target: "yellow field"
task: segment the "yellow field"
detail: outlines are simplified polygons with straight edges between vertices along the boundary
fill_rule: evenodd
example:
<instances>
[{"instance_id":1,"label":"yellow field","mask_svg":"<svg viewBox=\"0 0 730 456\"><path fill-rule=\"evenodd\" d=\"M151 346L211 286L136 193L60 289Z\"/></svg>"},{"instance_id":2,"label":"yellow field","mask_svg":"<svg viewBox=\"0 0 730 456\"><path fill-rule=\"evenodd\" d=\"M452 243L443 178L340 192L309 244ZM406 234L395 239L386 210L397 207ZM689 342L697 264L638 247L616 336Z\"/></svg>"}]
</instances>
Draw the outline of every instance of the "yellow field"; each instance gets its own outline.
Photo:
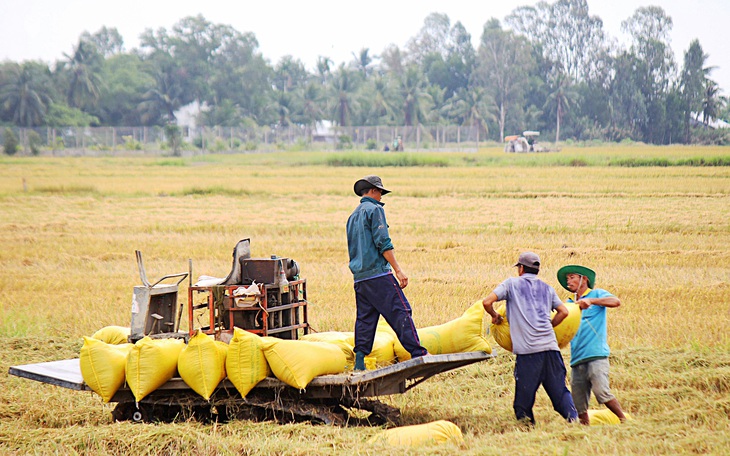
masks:
<instances>
[{"instance_id":1,"label":"yellow field","mask_svg":"<svg viewBox=\"0 0 730 456\"><path fill-rule=\"evenodd\" d=\"M107 325L129 325L132 286L140 284L133 250L142 250L149 278L186 271L191 258L195 275L225 276L230 268L231 249L240 238L251 237L253 256L281 255L295 258L308 282L311 325L317 330L353 330L354 302L343 224L359 200L351 191L355 179L377 172L394 193L383 197L397 257L411 281L407 291L418 327L443 323L455 318L515 270L511 266L521 251L534 250L545 265L540 276L567 298L554 276L560 266L575 262L597 271L597 285L619 295L624 305L609 312L609 343L613 349L611 388L635 421L621 426L584 428L563 423L541 389L535 410L537 429L523 433L512 418L513 357L501 351L497 359L439 376L404 394L383 399L401 409L405 425L447 418L460 426L465 436L465 446L412 450L416 454L631 454L726 453L730 447L730 205L730 167L599 167L614 157L640 158L727 157L725 148L567 148L557 154L505 154L493 148L474 154L428 154L448 160L448 167L327 167L328 153L279 153L192 157L0 158L0 371L12 365L77 357L82 338ZM217 426L194 423L143 425L111 422L110 407L95 396L4 375L0 376L0 454L380 454L393 450L364 443L379 429L322 427L236 421ZM592 166L559 166L575 159ZM188 296L183 285L180 300Z\"/></svg>"}]
</instances>

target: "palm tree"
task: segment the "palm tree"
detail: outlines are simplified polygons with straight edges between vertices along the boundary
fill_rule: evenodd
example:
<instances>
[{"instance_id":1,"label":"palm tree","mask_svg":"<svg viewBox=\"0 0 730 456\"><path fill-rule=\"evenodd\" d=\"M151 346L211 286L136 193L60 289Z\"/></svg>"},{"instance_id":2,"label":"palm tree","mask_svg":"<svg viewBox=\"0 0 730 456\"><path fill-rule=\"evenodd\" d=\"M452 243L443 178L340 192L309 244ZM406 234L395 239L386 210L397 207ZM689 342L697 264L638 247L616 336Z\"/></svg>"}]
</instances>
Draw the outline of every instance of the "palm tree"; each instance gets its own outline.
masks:
<instances>
[{"instance_id":1,"label":"palm tree","mask_svg":"<svg viewBox=\"0 0 730 456\"><path fill-rule=\"evenodd\" d=\"M275 91L275 100L276 104L275 108L278 119L278 125L282 127L289 127L292 123L292 116L296 110L294 98L291 93L284 91Z\"/></svg>"},{"instance_id":2,"label":"palm tree","mask_svg":"<svg viewBox=\"0 0 730 456\"><path fill-rule=\"evenodd\" d=\"M143 122L153 122L159 117L164 117L166 122L175 122L176 118L174 111L178 110L182 105L182 101L185 94L183 89L172 74L172 69L169 67L162 69L154 74L156 85L143 95L143 99L138 108L143 111L142 118Z\"/></svg>"},{"instance_id":3,"label":"palm tree","mask_svg":"<svg viewBox=\"0 0 730 456\"><path fill-rule=\"evenodd\" d=\"M89 42L81 40L76 47L72 55L64 54L67 59L65 67L70 73L70 77L67 95L67 99L69 106L75 107L81 109L88 105L94 105L100 96L100 87L102 83L101 79L98 73L102 58L93 44Z\"/></svg>"},{"instance_id":4,"label":"palm tree","mask_svg":"<svg viewBox=\"0 0 730 456\"><path fill-rule=\"evenodd\" d=\"M400 81L399 91L403 102L402 106L405 126L413 126L425 118L426 104L432 102L431 97L426 88L425 80L421 71L416 65L412 65L407 68Z\"/></svg>"},{"instance_id":5,"label":"palm tree","mask_svg":"<svg viewBox=\"0 0 730 456\"><path fill-rule=\"evenodd\" d=\"M48 109L52 101L50 94L50 79L48 75L48 68L44 65L34 62L24 62L22 66L14 63L6 66L6 70L0 86L0 108L8 113L13 122L18 126L29 127L42 125Z\"/></svg>"},{"instance_id":6,"label":"palm tree","mask_svg":"<svg viewBox=\"0 0 730 456\"><path fill-rule=\"evenodd\" d=\"M715 81L706 78L704 96L702 102L702 112L703 122L706 128L711 120L718 117L718 115L722 110L726 102L726 98L719 95L721 89Z\"/></svg>"},{"instance_id":7,"label":"palm tree","mask_svg":"<svg viewBox=\"0 0 730 456\"><path fill-rule=\"evenodd\" d=\"M386 77L380 76L376 76L368 81L366 91L370 107L370 111L367 115L368 123L374 125L379 125L383 119L388 123L388 121L394 119L394 114L393 101L394 97L391 85Z\"/></svg>"},{"instance_id":8,"label":"palm tree","mask_svg":"<svg viewBox=\"0 0 730 456\"><path fill-rule=\"evenodd\" d=\"M309 130L310 140L312 132L316 129L316 123L322 120L323 116L323 111L322 106L323 100L321 88L316 82L311 82L303 88L301 95L301 108L299 112L299 116L302 122L306 125Z\"/></svg>"},{"instance_id":9,"label":"palm tree","mask_svg":"<svg viewBox=\"0 0 730 456\"><path fill-rule=\"evenodd\" d=\"M484 87L479 86L475 86L470 88L460 88L445 107L450 117L457 120L462 125L470 125L476 128L476 140L478 145L480 138L480 130L484 129L487 135L489 132L488 121L496 121L496 117L492 111L494 108L494 102Z\"/></svg>"},{"instance_id":10,"label":"palm tree","mask_svg":"<svg viewBox=\"0 0 730 456\"><path fill-rule=\"evenodd\" d=\"M341 64L333 78L330 86L331 98L334 99L334 119L339 126L349 126L353 112L356 108L358 104L355 96L357 89L357 77L352 74L351 70L346 69L343 63Z\"/></svg>"},{"instance_id":11,"label":"palm tree","mask_svg":"<svg viewBox=\"0 0 730 456\"><path fill-rule=\"evenodd\" d=\"M331 73L331 68L333 64L333 60L327 57L319 56L316 63L317 74L319 75L319 79L322 84L326 84Z\"/></svg>"},{"instance_id":12,"label":"palm tree","mask_svg":"<svg viewBox=\"0 0 730 456\"><path fill-rule=\"evenodd\" d=\"M570 76L560 71L553 79L553 90L548 96L544 106L544 110L550 106L554 107L556 114L556 136L555 143L559 142L562 117L578 102L579 96L572 84Z\"/></svg>"},{"instance_id":13,"label":"palm tree","mask_svg":"<svg viewBox=\"0 0 730 456\"><path fill-rule=\"evenodd\" d=\"M370 68L370 64L373 62L373 58L369 54L369 48L362 48L358 54L352 53L354 59L353 64L354 68L362 74L365 79L367 79L372 71L372 68Z\"/></svg>"}]
</instances>

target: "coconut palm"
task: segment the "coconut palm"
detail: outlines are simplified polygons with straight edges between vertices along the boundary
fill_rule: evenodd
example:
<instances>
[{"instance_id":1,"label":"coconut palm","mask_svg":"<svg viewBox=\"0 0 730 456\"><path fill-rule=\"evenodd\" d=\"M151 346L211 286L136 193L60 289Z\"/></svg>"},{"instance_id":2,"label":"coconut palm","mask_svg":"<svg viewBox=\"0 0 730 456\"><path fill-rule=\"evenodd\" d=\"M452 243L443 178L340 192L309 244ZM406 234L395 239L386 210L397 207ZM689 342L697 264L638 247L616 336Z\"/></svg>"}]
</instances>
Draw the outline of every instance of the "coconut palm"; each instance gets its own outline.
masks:
<instances>
[{"instance_id":1,"label":"coconut palm","mask_svg":"<svg viewBox=\"0 0 730 456\"><path fill-rule=\"evenodd\" d=\"M344 64L341 64L332 79L329 87L330 97L333 101L334 105L333 113L335 122L340 126L349 126L352 118L353 113L357 108L358 104L356 96L358 86L357 82L359 78L350 70L345 68Z\"/></svg>"},{"instance_id":2,"label":"coconut palm","mask_svg":"<svg viewBox=\"0 0 730 456\"><path fill-rule=\"evenodd\" d=\"M486 89L480 86L476 86L468 89L463 88L459 89L444 108L447 111L450 118L454 119L462 125L468 125L476 128L476 140L478 145L480 138L480 129L489 134L488 121L496 121L496 117L493 111L494 107L494 102L486 90Z\"/></svg>"},{"instance_id":3,"label":"coconut palm","mask_svg":"<svg viewBox=\"0 0 730 456\"><path fill-rule=\"evenodd\" d=\"M82 109L86 106L91 105L93 106L100 97L100 86L102 83L99 73L102 58L94 45L90 42L81 40L75 48L72 55L64 54L67 60L64 65L64 69L69 73L69 77L67 97L67 101L70 106Z\"/></svg>"},{"instance_id":4,"label":"coconut palm","mask_svg":"<svg viewBox=\"0 0 730 456\"><path fill-rule=\"evenodd\" d=\"M0 85L0 107L16 125L26 127L42 125L49 106L52 102L50 94L50 79L47 67L41 63L33 62L26 62L20 65L14 63L5 65Z\"/></svg>"},{"instance_id":5,"label":"coconut palm","mask_svg":"<svg viewBox=\"0 0 730 456\"><path fill-rule=\"evenodd\" d=\"M559 142L561 123L564 115L568 113L573 106L578 103L579 95L572 83L570 76L562 72L558 72L553 78L553 89L547 98L544 107L547 111L551 106L555 110L556 116L556 137L555 142Z\"/></svg>"},{"instance_id":6,"label":"coconut palm","mask_svg":"<svg viewBox=\"0 0 730 456\"><path fill-rule=\"evenodd\" d=\"M399 90L402 101L402 105L405 126L413 126L417 124L426 117L427 105L432 102L431 97L427 90L425 78L419 68L415 65L409 65L400 80L400 85Z\"/></svg>"},{"instance_id":7,"label":"coconut palm","mask_svg":"<svg viewBox=\"0 0 730 456\"><path fill-rule=\"evenodd\" d=\"M146 92L143 96L143 101L139 104L139 109L143 112L142 117L143 122L154 122L159 118L163 118L167 122L176 122L176 117L174 112L180 108L183 104L184 90L173 75L173 69L169 67L162 69L154 74L155 82L155 86Z\"/></svg>"}]
</instances>

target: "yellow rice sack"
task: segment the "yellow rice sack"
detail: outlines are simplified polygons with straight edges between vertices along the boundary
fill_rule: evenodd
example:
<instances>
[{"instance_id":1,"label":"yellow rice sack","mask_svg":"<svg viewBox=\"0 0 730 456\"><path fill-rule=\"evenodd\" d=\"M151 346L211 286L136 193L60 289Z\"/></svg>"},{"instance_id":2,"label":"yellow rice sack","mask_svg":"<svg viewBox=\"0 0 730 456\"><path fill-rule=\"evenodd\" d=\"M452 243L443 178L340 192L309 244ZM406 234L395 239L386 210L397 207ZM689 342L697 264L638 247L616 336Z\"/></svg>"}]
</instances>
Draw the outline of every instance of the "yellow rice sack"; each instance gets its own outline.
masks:
<instances>
[{"instance_id":1,"label":"yellow rice sack","mask_svg":"<svg viewBox=\"0 0 730 456\"><path fill-rule=\"evenodd\" d=\"M481 300L476 302L466 310L462 316L441 325L426 327L417 330L418 335L422 346L427 349L430 354L442 354L461 353L477 351L484 351L491 354L491 347L484 335L486 331L484 324L484 310ZM407 352L396 338L394 344L394 350L400 362L411 358L410 353Z\"/></svg>"},{"instance_id":2,"label":"yellow rice sack","mask_svg":"<svg viewBox=\"0 0 730 456\"><path fill-rule=\"evenodd\" d=\"M258 383L271 374L271 372L263 351L263 343L261 337L248 331L235 327L233 336L229 344L228 352L226 360L226 370L228 378L244 398Z\"/></svg>"},{"instance_id":3,"label":"yellow rice sack","mask_svg":"<svg viewBox=\"0 0 730 456\"><path fill-rule=\"evenodd\" d=\"M494 307L495 312L503 317L502 323L498 325L491 323L490 326L490 333L498 345L499 345L506 350L512 352L513 349L510 332L509 323L506 316L506 303L501 303ZM489 318L491 322L491 316L486 317Z\"/></svg>"},{"instance_id":4,"label":"yellow rice sack","mask_svg":"<svg viewBox=\"0 0 730 456\"><path fill-rule=\"evenodd\" d=\"M104 402L109 402L120 387L124 384L126 359L134 344L126 344L114 345L92 338L84 337L84 343L80 352L80 367L83 380L92 390L101 396Z\"/></svg>"},{"instance_id":5,"label":"yellow rice sack","mask_svg":"<svg viewBox=\"0 0 730 456\"><path fill-rule=\"evenodd\" d=\"M114 326L107 326L100 329L94 333L91 337L104 342L115 345L128 343L128 338L130 334L130 327Z\"/></svg>"},{"instance_id":6,"label":"yellow rice sack","mask_svg":"<svg viewBox=\"0 0 730 456\"><path fill-rule=\"evenodd\" d=\"M334 374L342 373L345 369L346 359L341 349L334 344L322 342L314 342L299 340L286 340L269 337L262 338L264 352L267 361L274 375L288 385L298 389L304 389L312 379L319 375Z\"/></svg>"},{"instance_id":7,"label":"yellow rice sack","mask_svg":"<svg viewBox=\"0 0 730 456\"><path fill-rule=\"evenodd\" d=\"M127 384L133 393L137 402L138 402L171 379L176 374L178 357L185 345L184 341L180 339L153 339L145 337L135 343L128 356L125 372Z\"/></svg>"},{"instance_id":8,"label":"yellow rice sack","mask_svg":"<svg viewBox=\"0 0 730 456\"><path fill-rule=\"evenodd\" d=\"M576 303L564 303L570 314L557 326L554 329L559 348L563 348L566 347L577 333L581 322L581 309ZM556 311L552 311L551 318L555 315Z\"/></svg>"},{"instance_id":9,"label":"yellow rice sack","mask_svg":"<svg viewBox=\"0 0 730 456\"><path fill-rule=\"evenodd\" d=\"M376 334L389 334L393 339L393 350L395 357L397 361L402 361L410 359L410 354L402 345L397 337L396 333L384 319L380 318L376 330Z\"/></svg>"},{"instance_id":10,"label":"yellow rice sack","mask_svg":"<svg viewBox=\"0 0 730 456\"><path fill-rule=\"evenodd\" d=\"M491 354L491 347L485 337L484 317L485 313L481 300L479 300L466 310L462 316L458 318L441 325L418 329L418 335L422 345L427 349L430 354L440 354L461 353L477 351L484 351Z\"/></svg>"},{"instance_id":11,"label":"yellow rice sack","mask_svg":"<svg viewBox=\"0 0 730 456\"><path fill-rule=\"evenodd\" d=\"M179 373L184 382L205 399L209 400L216 387L226 376L225 364L228 345L216 341L202 331L196 331L187 344L179 353L177 368Z\"/></svg>"},{"instance_id":12,"label":"yellow rice sack","mask_svg":"<svg viewBox=\"0 0 730 456\"><path fill-rule=\"evenodd\" d=\"M330 331L326 332L309 333L301 337L301 340L304 340L312 342L335 342L352 340L353 336L353 332L347 332Z\"/></svg>"},{"instance_id":13,"label":"yellow rice sack","mask_svg":"<svg viewBox=\"0 0 730 456\"><path fill-rule=\"evenodd\" d=\"M564 303L570 314L557 326L553 328L559 348L563 348L568 345L577 332L580 325L581 317L581 311L578 305L574 303ZM509 325L506 315L506 305L503 303L494 308L497 313L503 316L503 322L499 325L490 324L490 332L498 344L503 348L511 352L513 348L510 334ZM556 311L552 311L551 318L555 315Z\"/></svg>"},{"instance_id":14,"label":"yellow rice sack","mask_svg":"<svg viewBox=\"0 0 730 456\"><path fill-rule=\"evenodd\" d=\"M379 330L380 326L378 326L374 339L371 351L366 358L366 364L374 362L376 366L386 366L392 364L396 361L396 355L394 351L394 344L398 340L391 328L390 332ZM350 333L351 335L346 342L354 347L355 343L354 338L354 333Z\"/></svg>"},{"instance_id":15,"label":"yellow rice sack","mask_svg":"<svg viewBox=\"0 0 730 456\"><path fill-rule=\"evenodd\" d=\"M355 356L352 341L354 336L352 332L333 332L311 333L303 336L301 340L313 342L324 342L333 344L339 347L345 355L348 367L353 369Z\"/></svg>"},{"instance_id":16,"label":"yellow rice sack","mask_svg":"<svg viewBox=\"0 0 730 456\"><path fill-rule=\"evenodd\" d=\"M439 444L448 443L459 444L463 443L463 436L459 427L450 421L441 420L423 424L400 427L386 430L370 439L368 443L376 443L384 441L390 446L411 447L428 444Z\"/></svg>"},{"instance_id":17,"label":"yellow rice sack","mask_svg":"<svg viewBox=\"0 0 730 456\"><path fill-rule=\"evenodd\" d=\"M601 410L588 410L589 422L590 425L614 425L621 424L620 420L611 410L607 409L603 409ZM633 419L628 413L624 412L624 417L625 415L627 421Z\"/></svg>"}]
</instances>

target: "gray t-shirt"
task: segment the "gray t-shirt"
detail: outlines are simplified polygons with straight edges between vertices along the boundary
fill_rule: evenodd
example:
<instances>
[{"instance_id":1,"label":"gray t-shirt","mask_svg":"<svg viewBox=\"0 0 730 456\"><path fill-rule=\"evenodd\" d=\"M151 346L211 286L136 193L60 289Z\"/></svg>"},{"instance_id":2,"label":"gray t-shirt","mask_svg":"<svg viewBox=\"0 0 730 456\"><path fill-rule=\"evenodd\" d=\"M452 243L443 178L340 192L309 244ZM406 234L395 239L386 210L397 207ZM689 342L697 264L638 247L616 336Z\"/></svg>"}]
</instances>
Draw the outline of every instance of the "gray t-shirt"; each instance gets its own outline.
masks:
<instances>
[{"instance_id":1,"label":"gray t-shirt","mask_svg":"<svg viewBox=\"0 0 730 456\"><path fill-rule=\"evenodd\" d=\"M514 354L529 354L552 350L559 351L555 334L551 322L551 311L563 304L553 287L538 279L535 274L526 273L521 276L507 279L495 288L494 292L499 300L506 300L506 314L509 325Z\"/></svg>"}]
</instances>

